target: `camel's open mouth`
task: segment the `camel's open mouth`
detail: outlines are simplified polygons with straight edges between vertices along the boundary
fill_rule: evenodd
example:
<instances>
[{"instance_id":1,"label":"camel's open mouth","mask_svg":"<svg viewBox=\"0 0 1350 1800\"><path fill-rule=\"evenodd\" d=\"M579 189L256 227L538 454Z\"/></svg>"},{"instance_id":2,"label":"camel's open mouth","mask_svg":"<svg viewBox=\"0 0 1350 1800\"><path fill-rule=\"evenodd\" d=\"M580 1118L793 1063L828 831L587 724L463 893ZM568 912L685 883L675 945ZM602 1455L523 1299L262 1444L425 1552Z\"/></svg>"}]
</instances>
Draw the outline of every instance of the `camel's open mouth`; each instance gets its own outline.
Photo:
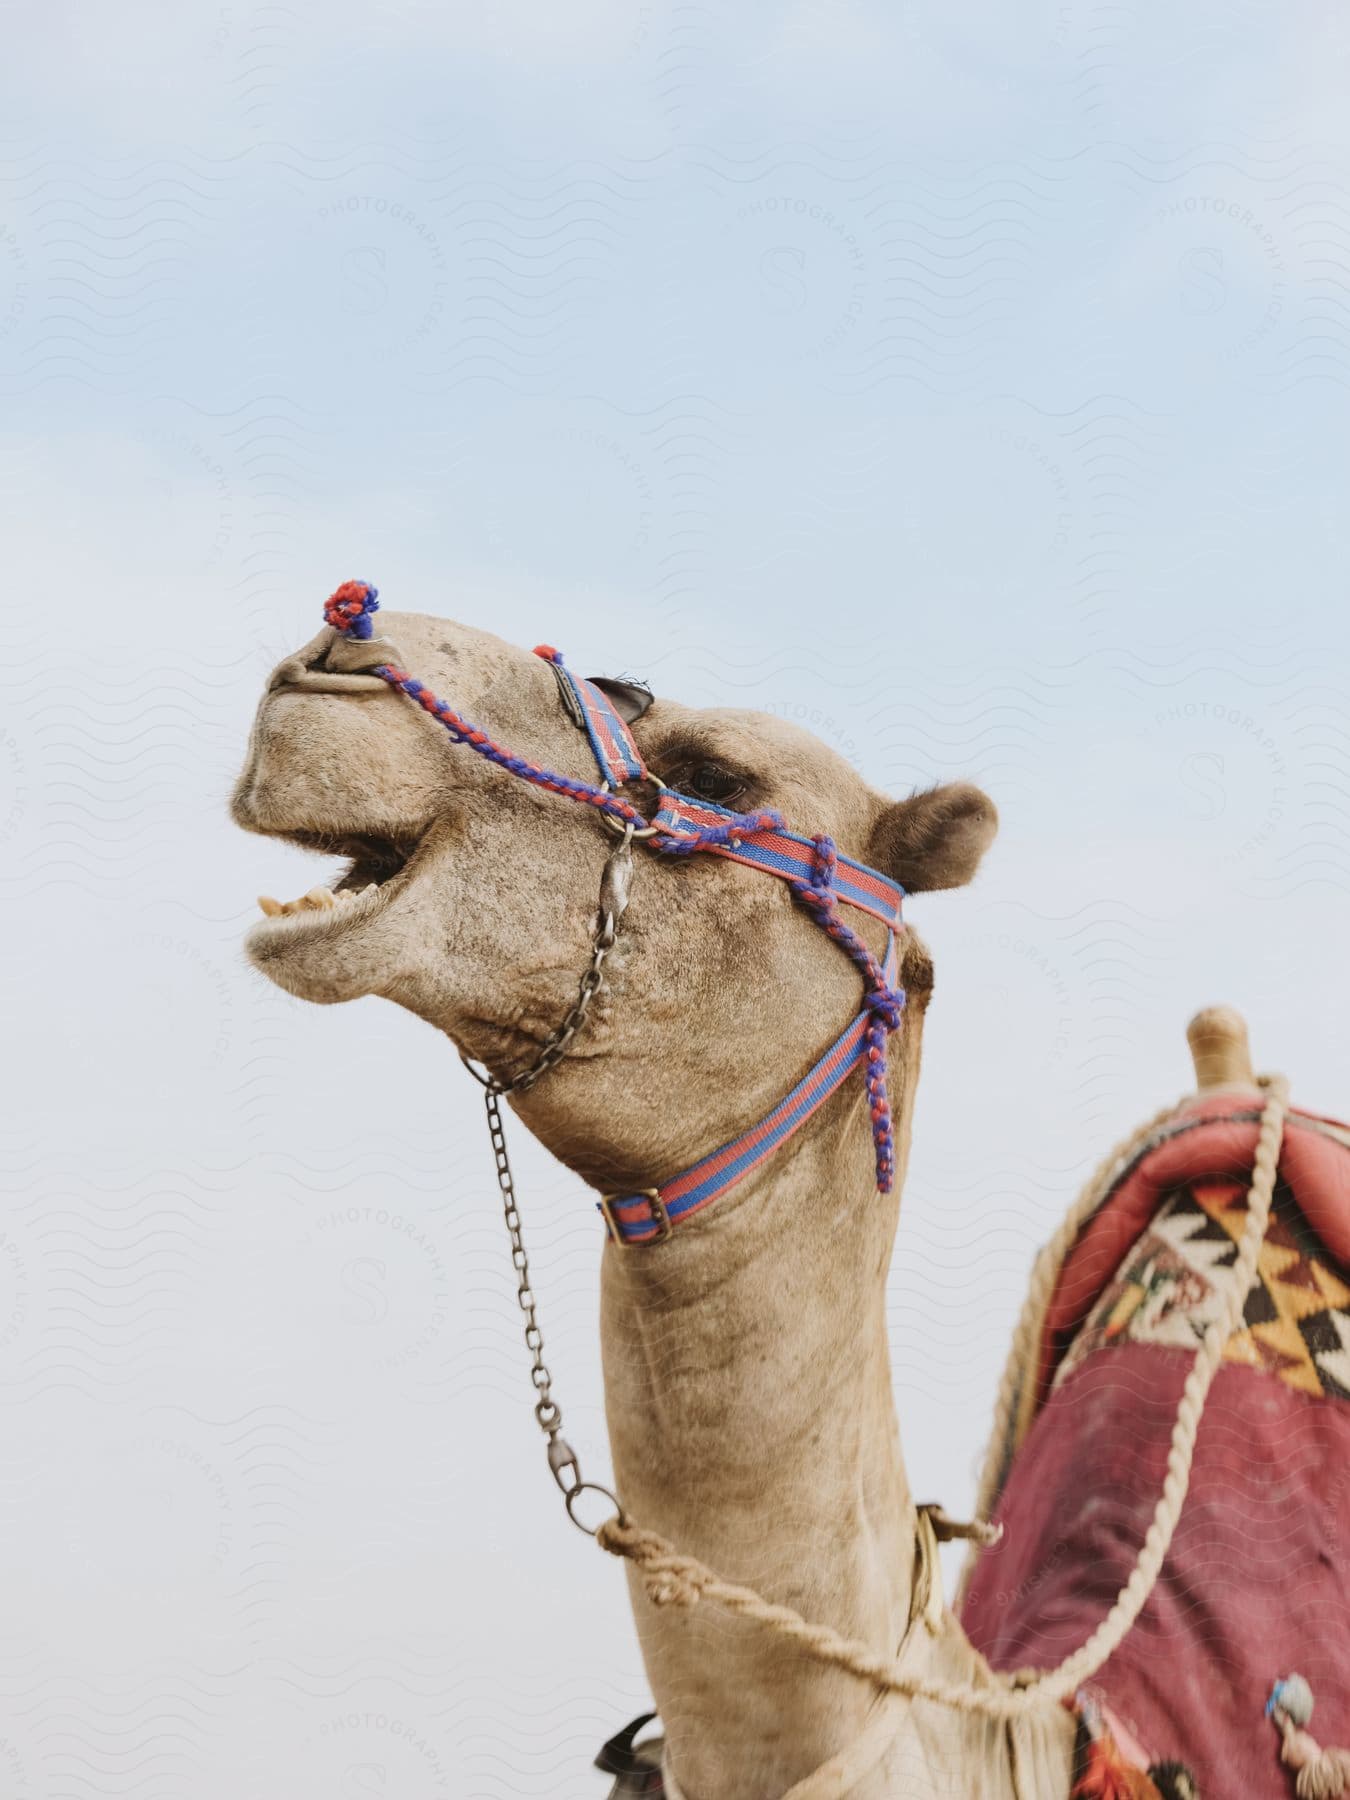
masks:
<instances>
[{"instance_id":1,"label":"camel's open mouth","mask_svg":"<svg viewBox=\"0 0 1350 1800\"><path fill-rule=\"evenodd\" d=\"M264 918L254 928L254 934L290 933L310 927L332 928L369 917L388 901L404 880L422 845L423 838L391 838L368 833L344 837L302 831L270 833L318 853L346 858L347 868L329 885L318 885L296 899L283 902L264 894L257 899Z\"/></svg>"}]
</instances>

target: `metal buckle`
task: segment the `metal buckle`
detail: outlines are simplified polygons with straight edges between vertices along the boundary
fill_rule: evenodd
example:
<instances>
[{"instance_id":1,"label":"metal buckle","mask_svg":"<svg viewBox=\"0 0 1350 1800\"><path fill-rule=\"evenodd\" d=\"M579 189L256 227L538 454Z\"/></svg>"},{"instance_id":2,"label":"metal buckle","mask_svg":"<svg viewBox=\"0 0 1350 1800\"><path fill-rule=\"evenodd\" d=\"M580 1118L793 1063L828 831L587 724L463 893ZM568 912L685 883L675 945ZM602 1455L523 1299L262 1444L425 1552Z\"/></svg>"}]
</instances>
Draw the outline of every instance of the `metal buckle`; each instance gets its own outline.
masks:
<instances>
[{"instance_id":1,"label":"metal buckle","mask_svg":"<svg viewBox=\"0 0 1350 1800\"><path fill-rule=\"evenodd\" d=\"M645 1197L648 1201L651 1220L657 1227L656 1237L639 1240L643 1245L664 1242L673 1235L673 1224L658 1188L649 1188L625 1193L614 1192L600 1195L598 1203L606 1224L611 1242L621 1248L636 1247L635 1243L625 1238L611 1209L613 1203L619 1200Z\"/></svg>"}]
</instances>

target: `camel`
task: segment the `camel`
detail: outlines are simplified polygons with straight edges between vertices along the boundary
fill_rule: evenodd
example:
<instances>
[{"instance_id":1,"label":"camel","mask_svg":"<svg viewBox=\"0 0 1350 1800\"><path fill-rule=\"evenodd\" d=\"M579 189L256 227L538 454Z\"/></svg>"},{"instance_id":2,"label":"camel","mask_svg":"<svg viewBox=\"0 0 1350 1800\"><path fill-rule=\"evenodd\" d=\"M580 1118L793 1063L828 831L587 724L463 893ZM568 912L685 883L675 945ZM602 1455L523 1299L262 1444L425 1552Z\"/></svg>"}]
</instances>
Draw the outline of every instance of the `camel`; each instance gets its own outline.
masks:
<instances>
[{"instance_id":1,"label":"camel","mask_svg":"<svg viewBox=\"0 0 1350 1800\"><path fill-rule=\"evenodd\" d=\"M529 653L481 630L414 613L386 615L388 637L372 635L373 591L348 583L330 601L326 627L271 674L231 806L240 826L346 859L337 881L284 904L266 897L246 947L253 965L288 992L322 1004L381 994L437 1027L557 1158L601 1195L601 1342L614 1488L622 1513L600 1540L625 1555L638 1638L664 1733L663 1791L673 1799L1062 1800L1083 1772L1080 1721L1060 1703L1001 1712L985 1698L1010 1692L941 1597L932 1510L915 1506L901 1454L884 1321L884 1294L907 1159L933 965L908 924L886 965L886 924L864 906L843 929L830 884L871 870L916 896L969 883L997 829L993 803L963 782L891 800L818 740L783 720L742 710L692 709L624 682L575 683L553 651ZM803 1112L801 1126L706 1204L675 1220L673 1172L695 1169L777 1108L857 1010L860 971L866 988L861 1073ZM853 1645L853 1662L802 1653L753 1614L704 1604L656 1543ZM773 881L746 856L776 817L811 847L808 879ZM685 796L704 857L668 837L646 853L634 833L668 795ZM595 783L596 726L636 758L632 787ZM898 1653L903 1679L858 1679L859 1655L890 1666ZM568 1445L549 1435L554 1475L580 1477ZM631 1785L615 1792L654 1792L634 1758Z\"/></svg>"},{"instance_id":2,"label":"camel","mask_svg":"<svg viewBox=\"0 0 1350 1800\"><path fill-rule=\"evenodd\" d=\"M615 1489L634 1515L684 1549L810 1616L891 1653L906 1633L920 1526L901 1455L887 1350L883 1299L908 1148L932 965L918 935L900 936L898 982L908 997L888 1062L898 1173L890 1195L878 1195L862 1084L842 1088L781 1151L663 1245L603 1248L601 1349ZM323 1004L382 994L440 1028L460 1051L503 1076L522 1068L568 1009L589 950L607 836L589 814L468 754L368 670L388 647L366 650L327 627L271 674L231 807L242 827L351 858L347 874L262 919L246 940L251 963L288 992ZM605 987L568 1056L512 1105L546 1147L599 1193L642 1190L767 1113L857 1008L858 975L779 885L729 861L642 856ZM776 806L799 833L823 833L915 894L969 882L997 828L993 803L964 783L893 801L870 788L844 759L789 721L744 711L688 708L661 696L631 726L649 767L670 786L726 806ZM656 1609L634 1575L631 1598L672 1773L688 1800L779 1796L861 1735L876 1713L876 1695L856 1680L789 1655L751 1626ZM591 760L544 660L479 629L415 614L380 615L405 664L502 743L556 770L586 778ZM893 1747L853 1792L1012 1800L1000 1725L899 1706ZM936 1670L978 1676L979 1662L950 1618L921 1647ZM1073 1733L1067 1717L1044 1749L1066 1794Z\"/></svg>"}]
</instances>

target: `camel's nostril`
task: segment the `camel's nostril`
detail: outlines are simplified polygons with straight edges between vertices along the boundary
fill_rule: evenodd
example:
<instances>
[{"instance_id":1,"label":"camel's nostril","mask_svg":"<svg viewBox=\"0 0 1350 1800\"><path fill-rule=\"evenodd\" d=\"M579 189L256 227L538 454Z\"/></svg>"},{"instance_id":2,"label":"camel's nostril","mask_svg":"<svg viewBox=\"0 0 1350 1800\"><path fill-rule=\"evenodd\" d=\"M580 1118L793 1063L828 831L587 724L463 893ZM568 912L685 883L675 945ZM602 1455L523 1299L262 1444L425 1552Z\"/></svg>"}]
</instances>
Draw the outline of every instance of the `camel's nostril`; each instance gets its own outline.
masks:
<instances>
[{"instance_id":1,"label":"camel's nostril","mask_svg":"<svg viewBox=\"0 0 1350 1800\"><path fill-rule=\"evenodd\" d=\"M269 681L269 692L286 686L296 684L308 671L312 664L308 664L301 658L296 656L288 659L276 668Z\"/></svg>"},{"instance_id":2,"label":"camel's nostril","mask_svg":"<svg viewBox=\"0 0 1350 1800\"><path fill-rule=\"evenodd\" d=\"M291 661L301 662L303 667L309 670L322 670L328 667L328 656L334 642L338 641L338 635L331 627L327 627L306 650Z\"/></svg>"}]
</instances>

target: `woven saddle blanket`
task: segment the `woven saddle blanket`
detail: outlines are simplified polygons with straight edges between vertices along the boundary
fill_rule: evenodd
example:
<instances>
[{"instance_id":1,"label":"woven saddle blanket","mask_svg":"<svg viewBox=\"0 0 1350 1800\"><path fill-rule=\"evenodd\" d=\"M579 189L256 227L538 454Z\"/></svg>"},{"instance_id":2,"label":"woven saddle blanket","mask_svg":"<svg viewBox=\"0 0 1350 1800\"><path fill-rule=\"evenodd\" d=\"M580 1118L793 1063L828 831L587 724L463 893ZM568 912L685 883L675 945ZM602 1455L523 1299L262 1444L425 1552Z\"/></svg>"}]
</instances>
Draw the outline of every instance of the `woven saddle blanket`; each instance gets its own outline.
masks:
<instances>
[{"instance_id":1,"label":"woven saddle blanket","mask_svg":"<svg viewBox=\"0 0 1350 1800\"><path fill-rule=\"evenodd\" d=\"M1263 1715L1273 1682L1295 1670L1307 1677L1317 1702L1312 1730L1322 1743L1350 1745L1350 1128L1304 1112L1289 1113L1272 1216L1241 1326L1229 1340L1201 1422L1186 1505L1161 1576L1137 1624L1091 1685L1094 1693L1153 1763L1186 1764L1205 1800L1290 1800L1294 1778L1279 1762L1279 1735ZM969 1636L996 1667L1055 1666L1091 1634L1128 1576L1159 1497L1178 1399L1202 1332L1220 1307L1244 1223L1261 1100L1231 1091L1185 1105L1123 1169L1065 1260L1028 1381L1035 1383L1033 1420L1020 1447L1007 1446L998 1518L1004 1541L981 1557L961 1611Z\"/></svg>"}]
</instances>

